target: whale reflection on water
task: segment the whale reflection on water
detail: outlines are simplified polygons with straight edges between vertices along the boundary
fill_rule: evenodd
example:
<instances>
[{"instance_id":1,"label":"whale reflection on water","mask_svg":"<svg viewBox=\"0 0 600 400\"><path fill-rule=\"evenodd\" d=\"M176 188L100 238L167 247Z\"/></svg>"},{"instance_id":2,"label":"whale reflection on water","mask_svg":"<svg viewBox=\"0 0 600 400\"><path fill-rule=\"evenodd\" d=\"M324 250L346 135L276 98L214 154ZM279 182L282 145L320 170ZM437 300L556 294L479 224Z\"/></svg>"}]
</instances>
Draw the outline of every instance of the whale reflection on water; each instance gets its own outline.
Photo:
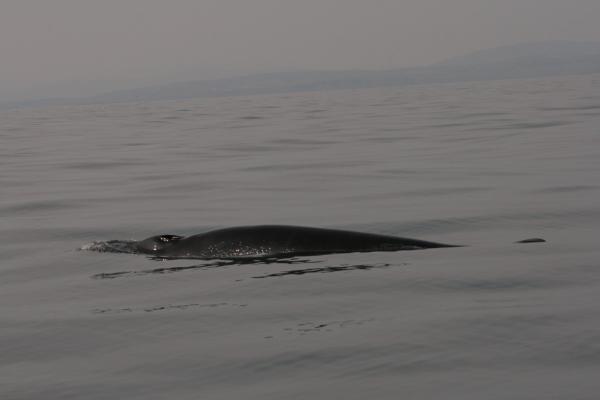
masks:
<instances>
[{"instance_id":1,"label":"whale reflection on water","mask_svg":"<svg viewBox=\"0 0 600 400\"><path fill-rule=\"evenodd\" d=\"M275 263L280 264L297 265L319 263L321 262L317 260L299 259L264 259L260 260L251 260L246 261L238 260L228 260L216 261L186 266L180 266L166 267L142 270L135 270L101 273L93 275L92 278L97 279L111 279L136 276L169 274L183 271L204 270L215 268L248 264L268 264ZM379 268L388 268L391 264L386 263L379 263L375 264L356 264L352 265L346 264L309 268L288 270L251 277L257 279L272 278L290 276L296 276L317 273L323 273L344 272L358 270L369 270Z\"/></svg>"}]
</instances>

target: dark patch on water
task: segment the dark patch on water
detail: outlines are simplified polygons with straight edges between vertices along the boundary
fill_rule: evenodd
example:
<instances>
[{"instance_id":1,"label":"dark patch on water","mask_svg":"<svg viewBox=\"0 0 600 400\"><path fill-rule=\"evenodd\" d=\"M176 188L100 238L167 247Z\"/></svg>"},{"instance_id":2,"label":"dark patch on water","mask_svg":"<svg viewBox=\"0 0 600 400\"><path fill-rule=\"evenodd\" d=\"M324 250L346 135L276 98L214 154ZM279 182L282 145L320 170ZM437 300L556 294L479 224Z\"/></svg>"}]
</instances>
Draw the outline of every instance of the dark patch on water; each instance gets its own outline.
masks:
<instances>
[{"instance_id":1,"label":"dark patch on water","mask_svg":"<svg viewBox=\"0 0 600 400\"><path fill-rule=\"evenodd\" d=\"M526 244L531 243L545 243L546 241L545 239L539 238L527 238L529 239L525 239L515 242L516 243Z\"/></svg>"},{"instance_id":2,"label":"dark patch on water","mask_svg":"<svg viewBox=\"0 0 600 400\"><path fill-rule=\"evenodd\" d=\"M241 120L258 120L263 119L265 118L261 116L249 115L247 116L240 117Z\"/></svg>"},{"instance_id":3,"label":"dark patch on water","mask_svg":"<svg viewBox=\"0 0 600 400\"><path fill-rule=\"evenodd\" d=\"M338 330L366 324L375 320L375 318L369 318L360 320L353 319L319 322L304 322L298 323L291 327L282 328L285 334L294 334L303 335L322 332L333 332ZM271 335L272 336L265 336L264 339L271 339L275 337Z\"/></svg>"}]
</instances>

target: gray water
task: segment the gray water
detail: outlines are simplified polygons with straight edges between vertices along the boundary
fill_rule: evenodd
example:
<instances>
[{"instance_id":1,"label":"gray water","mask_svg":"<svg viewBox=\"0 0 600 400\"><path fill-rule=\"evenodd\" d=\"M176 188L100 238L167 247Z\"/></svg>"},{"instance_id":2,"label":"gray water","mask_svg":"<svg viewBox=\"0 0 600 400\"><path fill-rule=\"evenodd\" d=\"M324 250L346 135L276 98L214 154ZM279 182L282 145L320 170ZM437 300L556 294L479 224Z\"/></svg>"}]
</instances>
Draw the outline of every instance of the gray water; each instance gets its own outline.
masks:
<instances>
[{"instance_id":1,"label":"gray water","mask_svg":"<svg viewBox=\"0 0 600 400\"><path fill-rule=\"evenodd\" d=\"M600 383L600 75L347 91L16 110L0 113L0 399L398 399L598 399ZM162 233L188 235L219 227L268 223L343 228L458 244L468 247L397 252L341 254L250 264L192 260L158 261L139 255L102 253L78 250L94 241L139 239ZM528 237L544 237L547 243L513 244Z\"/></svg>"}]
</instances>

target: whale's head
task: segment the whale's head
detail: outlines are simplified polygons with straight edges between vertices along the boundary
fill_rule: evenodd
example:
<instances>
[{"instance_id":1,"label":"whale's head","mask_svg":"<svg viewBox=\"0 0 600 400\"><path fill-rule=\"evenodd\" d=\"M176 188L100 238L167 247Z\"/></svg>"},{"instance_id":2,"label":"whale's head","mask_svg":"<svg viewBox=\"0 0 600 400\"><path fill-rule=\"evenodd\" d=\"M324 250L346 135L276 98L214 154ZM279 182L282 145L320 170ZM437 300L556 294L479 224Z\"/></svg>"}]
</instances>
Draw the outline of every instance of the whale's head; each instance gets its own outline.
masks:
<instances>
[{"instance_id":1,"label":"whale's head","mask_svg":"<svg viewBox=\"0 0 600 400\"><path fill-rule=\"evenodd\" d=\"M137 251L141 253L150 254L159 254L183 238L182 236L166 234L167 235L160 235L151 237L141 241L137 243Z\"/></svg>"}]
</instances>

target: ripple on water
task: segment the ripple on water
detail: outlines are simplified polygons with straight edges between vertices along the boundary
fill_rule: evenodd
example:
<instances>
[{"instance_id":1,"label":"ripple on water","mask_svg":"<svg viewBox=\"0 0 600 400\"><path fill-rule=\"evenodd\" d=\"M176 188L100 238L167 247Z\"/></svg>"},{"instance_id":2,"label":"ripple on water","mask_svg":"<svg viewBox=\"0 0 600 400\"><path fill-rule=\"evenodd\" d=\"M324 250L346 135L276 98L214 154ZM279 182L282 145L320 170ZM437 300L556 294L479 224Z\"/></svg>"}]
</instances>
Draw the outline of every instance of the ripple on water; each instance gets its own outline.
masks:
<instances>
[{"instance_id":1,"label":"ripple on water","mask_svg":"<svg viewBox=\"0 0 600 400\"><path fill-rule=\"evenodd\" d=\"M259 120L264 119L266 118L262 116L252 115L249 115L245 116L239 117L239 119L244 120Z\"/></svg>"},{"instance_id":2,"label":"ripple on water","mask_svg":"<svg viewBox=\"0 0 600 400\"><path fill-rule=\"evenodd\" d=\"M126 277L160 275L175 273L185 271L196 271L252 264L256 265L261 264L281 264L285 265L306 264L318 262L313 260L293 258L286 259L276 258L248 258L244 259L214 260L197 263L192 265L164 267L140 270L132 270L101 273L92 276L93 279L110 279ZM85 250L119 252L127 252L132 253L132 251L114 251L114 246L110 245L110 250L106 250L105 242L95 242L85 246ZM152 258L153 260L162 261L167 260L162 258Z\"/></svg>"},{"instance_id":3,"label":"ripple on water","mask_svg":"<svg viewBox=\"0 0 600 400\"><path fill-rule=\"evenodd\" d=\"M13 213L17 214L28 213L26 214L35 213L45 213L51 211L64 210L84 207L87 205L78 201L72 200L47 200L45 201L29 201L0 207L0 211L10 214Z\"/></svg>"},{"instance_id":4,"label":"ripple on water","mask_svg":"<svg viewBox=\"0 0 600 400\"><path fill-rule=\"evenodd\" d=\"M522 130L535 129L548 128L562 126L572 124L572 121L557 120L555 121L526 122L513 123L511 124L506 124L498 126L492 126L486 128L489 130Z\"/></svg>"},{"instance_id":5,"label":"ripple on water","mask_svg":"<svg viewBox=\"0 0 600 400\"><path fill-rule=\"evenodd\" d=\"M62 164L62 168L68 169L85 170L92 170L115 169L119 169L122 167L145 165L147 165L151 163L146 161L126 160L121 160L119 161L93 161L71 162Z\"/></svg>"},{"instance_id":6,"label":"ripple on water","mask_svg":"<svg viewBox=\"0 0 600 400\"><path fill-rule=\"evenodd\" d=\"M535 192L540 193L566 193L577 192L594 191L600 189L600 186L592 185L568 185L566 186L556 186L540 189Z\"/></svg>"},{"instance_id":7,"label":"ripple on water","mask_svg":"<svg viewBox=\"0 0 600 400\"><path fill-rule=\"evenodd\" d=\"M242 304L223 302L218 303L210 303L206 304L196 303L172 304L140 307L103 308L98 308L91 310L92 314L111 314L134 313L148 313L164 311L178 311L192 309L210 308L212 309L220 307L247 307L247 304Z\"/></svg>"},{"instance_id":8,"label":"ripple on water","mask_svg":"<svg viewBox=\"0 0 600 400\"><path fill-rule=\"evenodd\" d=\"M261 145L251 144L245 144L233 145L229 145L221 146L217 148L219 150L237 153L256 153L271 152L278 151L280 147L274 146Z\"/></svg>"},{"instance_id":9,"label":"ripple on water","mask_svg":"<svg viewBox=\"0 0 600 400\"><path fill-rule=\"evenodd\" d=\"M592 105L582 105L578 106L562 107L542 107L538 108L539 110L544 111L579 111L596 110L600 110L600 105L594 105L596 104Z\"/></svg>"},{"instance_id":10,"label":"ripple on water","mask_svg":"<svg viewBox=\"0 0 600 400\"><path fill-rule=\"evenodd\" d=\"M296 276L308 274L322 273L345 272L359 270L368 270L388 267L392 264L382 263L380 264L362 264L350 265L344 264L337 266L330 266L311 268L290 270L258 276L252 278L259 279L292 276Z\"/></svg>"}]
</instances>

